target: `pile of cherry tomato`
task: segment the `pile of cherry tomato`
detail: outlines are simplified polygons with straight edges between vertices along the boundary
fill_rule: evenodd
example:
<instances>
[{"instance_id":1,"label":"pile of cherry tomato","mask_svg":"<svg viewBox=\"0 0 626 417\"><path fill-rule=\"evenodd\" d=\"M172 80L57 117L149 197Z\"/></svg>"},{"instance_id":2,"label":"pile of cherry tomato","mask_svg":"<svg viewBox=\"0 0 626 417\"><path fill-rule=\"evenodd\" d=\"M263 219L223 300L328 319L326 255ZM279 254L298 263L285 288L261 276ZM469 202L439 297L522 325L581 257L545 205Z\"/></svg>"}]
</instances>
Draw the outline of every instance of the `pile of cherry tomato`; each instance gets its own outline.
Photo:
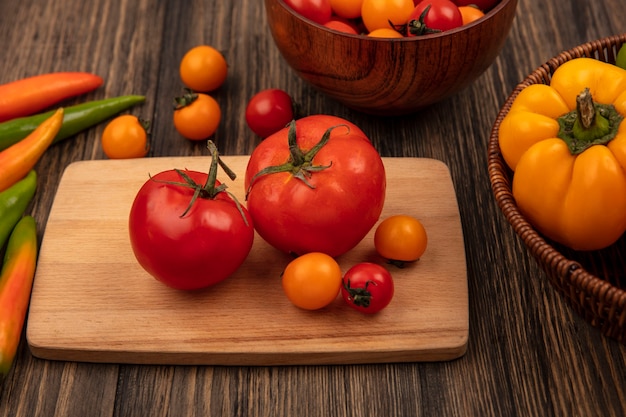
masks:
<instances>
[{"instance_id":1,"label":"pile of cherry tomato","mask_svg":"<svg viewBox=\"0 0 626 417\"><path fill-rule=\"evenodd\" d=\"M222 86L227 77L228 68L225 58L217 49L207 45L199 45L188 50L184 55L179 64L179 74L182 82L186 88L184 94L174 98L173 121L175 129L186 139L197 141L209 139L216 132L221 120L221 109L217 101L209 94ZM115 118L106 126L101 137L101 142L104 153L111 159L141 158L147 155L149 148L149 122L132 115L123 115Z\"/></svg>"},{"instance_id":2,"label":"pile of cherry tomato","mask_svg":"<svg viewBox=\"0 0 626 417\"><path fill-rule=\"evenodd\" d=\"M382 159L364 132L350 121L330 115L295 116L293 101L287 93L278 89L265 89L249 99L245 115L250 130L263 139L250 156L245 174L246 202L239 202L217 178L217 169L223 169L232 180L236 176L221 159L213 141L207 140L212 159L209 172L171 169L150 176L136 194L129 216L129 231L132 249L139 263L149 274L169 287L181 290L194 290L212 286L232 276L247 259L256 234L276 249L294 257L282 274L282 288L289 301L302 309L315 310L326 307L340 295L350 307L364 313L375 313L385 308L393 298L394 282L389 268L401 267L420 258L426 249L427 241L426 231L418 220L408 216L392 216L377 224L374 239L375 250L390 266L363 261L343 272L335 259L357 246L379 221L385 199L386 179ZM222 55L211 46L199 46L188 51L180 62L180 76L187 89L185 94L176 98L173 119L175 127L182 136L191 140L205 140L214 134L221 117L219 106L209 93L223 85L227 75L227 65ZM134 158L146 156L148 124L132 115L115 117L102 133L103 150L109 158Z\"/></svg>"},{"instance_id":3,"label":"pile of cherry tomato","mask_svg":"<svg viewBox=\"0 0 626 417\"><path fill-rule=\"evenodd\" d=\"M343 275L341 268L334 258L323 252L311 252L296 258L287 265L282 276L282 287L288 299L295 305L303 309L316 310L328 306L341 294L342 299L352 308L364 314L374 314L386 308L393 299L395 288L394 280L389 269L380 264L366 261L354 264ZM419 260L425 252L428 240L425 228L419 220L407 215L393 215L385 219L376 227L374 243L376 252L391 265L402 268L407 264Z\"/></svg>"},{"instance_id":4,"label":"pile of cherry tomato","mask_svg":"<svg viewBox=\"0 0 626 417\"><path fill-rule=\"evenodd\" d=\"M470 23L481 18L501 0L284 0L287 5L304 17L317 23L338 31L357 35L361 34L373 37L394 38L417 36L445 31Z\"/></svg>"}]
</instances>

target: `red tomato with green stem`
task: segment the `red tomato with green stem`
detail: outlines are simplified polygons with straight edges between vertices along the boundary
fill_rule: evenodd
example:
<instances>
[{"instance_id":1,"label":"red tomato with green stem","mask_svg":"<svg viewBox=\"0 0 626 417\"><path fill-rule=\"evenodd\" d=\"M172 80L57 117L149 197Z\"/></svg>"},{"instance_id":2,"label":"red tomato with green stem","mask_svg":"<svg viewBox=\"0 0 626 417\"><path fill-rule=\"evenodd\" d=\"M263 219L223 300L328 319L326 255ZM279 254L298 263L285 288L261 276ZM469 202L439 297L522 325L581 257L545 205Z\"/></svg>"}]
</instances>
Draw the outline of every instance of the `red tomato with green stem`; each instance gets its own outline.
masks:
<instances>
[{"instance_id":1,"label":"red tomato with green stem","mask_svg":"<svg viewBox=\"0 0 626 417\"><path fill-rule=\"evenodd\" d=\"M245 113L246 122L251 130L261 138L265 138L283 128L294 118L294 104L292 99L289 94L280 89L273 88L260 91L251 98L247 105Z\"/></svg>"},{"instance_id":2,"label":"red tomato with green stem","mask_svg":"<svg viewBox=\"0 0 626 417\"><path fill-rule=\"evenodd\" d=\"M145 182L136 195L129 216L129 231L132 250L138 262L149 274L169 287L182 290L195 290L215 285L232 275L246 259L253 245L254 231L252 220L244 206L226 191L226 186L217 180L217 166L226 167L220 161L214 143L208 142L213 158L209 173L185 170L169 170L158 173ZM228 170L229 177L234 178L234 174Z\"/></svg>"},{"instance_id":3,"label":"red tomato with green stem","mask_svg":"<svg viewBox=\"0 0 626 417\"><path fill-rule=\"evenodd\" d=\"M358 244L378 220L384 203L386 186L385 172L381 157L363 132L353 124L344 119L325 115L313 115L291 122L290 126L267 138L256 147L251 156L246 171L245 185L247 192L247 206L259 235L271 245L284 252L299 255L311 252L322 252L334 257L343 254Z\"/></svg>"},{"instance_id":4,"label":"red tomato with green stem","mask_svg":"<svg viewBox=\"0 0 626 417\"><path fill-rule=\"evenodd\" d=\"M341 294L344 300L349 306L358 311L367 314L373 314L382 310L388 306L392 299L394 294L394 282L391 273L386 269L380 265L372 263L364 262L355 265L348 270L344 276L342 282Z\"/></svg>"},{"instance_id":5,"label":"red tomato with green stem","mask_svg":"<svg viewBox=\"0 0 626 417\"><path fill-rule=\"evenodd\" d=\"M284 0L285 3L293 10L302 16L315 22L323 25L325 23L331 18L332 12L331 6L329 0Z\"/></svg>"},{"instance_id":6,"label":"red tomato with green stem","mask_svg":"<svg viewBox=\"0 0 626 417\"><path fill-rule=\"evenodd\" d=\"M408 21L407 26L407 36L417 36L446 31L462 26L463 19L457 5L450 0L423 0L417 4Z\"/></svg>"}]
</instances>

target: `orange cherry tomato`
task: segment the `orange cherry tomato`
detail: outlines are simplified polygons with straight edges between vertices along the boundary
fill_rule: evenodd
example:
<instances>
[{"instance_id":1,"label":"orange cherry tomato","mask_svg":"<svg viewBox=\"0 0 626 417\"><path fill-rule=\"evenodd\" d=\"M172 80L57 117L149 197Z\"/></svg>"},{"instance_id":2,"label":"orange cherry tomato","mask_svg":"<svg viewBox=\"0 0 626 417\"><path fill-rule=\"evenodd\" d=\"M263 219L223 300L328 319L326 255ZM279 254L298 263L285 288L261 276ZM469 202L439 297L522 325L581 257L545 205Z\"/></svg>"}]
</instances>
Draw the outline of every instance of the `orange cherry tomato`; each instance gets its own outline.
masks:
<instances>
[{"instance_id":1,"label":"orange cherry tomato","mask_svg":"<svg viewBox=\"0 0 626 417\"><path fill-rule=\"evenodd\" d=\"M219 105L215 99L207 94L199 93L189 93L176 99L176 104L173 117L174 125L177 131L184 137L191 140L203 140L208 138L216 132L221 120L221 110Z\"/></svg>"},{"instance_id":2,"label":"orange cherry tomato","mask_svg":"<svg viewBox=\"0 0 626 417\"><path fill-rule=\"evenodd\" d=\"M132 115L122 115L115 118L108 123L103 132L101 138L101 142L103 150L106 156L111 159L123 159L144 157L147 153L149 149L147 127L147 123Z\"/></svg>"},{"instance_id":3,"label":"orange cherry tomato","mask_svg":"<svg viewBox=\"0 0 626 417\"><path fill-rule=\"evenodd\" d=\"M183 57L180 63L179 70L181 79L186 86L191 89L198 92L210 92L215 90L221 86L226 80L228 70L227 63L223 55L216 49L207 45L201 45L190 49Z\"/></svg>"},{"instance_id":4,"label":"orange cherry tomato","mask_svg":"<svg viewBox=\"0 0 626 417\"><path fill-rule=\"evenodd\" d=\"M463 26L470 23L481 18L486 14L478 8L474 6L468 5L470 6L459 6L458 8L461 13Z\"/></svg>"},{"instance_id":5,"label":"orange cherry tomato","mask_svg":"<svg viewBox=\"0 0 626 417\"><path fill-rule=\"evenodd\" d=\"M361 17L361 9L363 0L330 0L331 8L335 15L343 18L350 19L355 19Z\"/></svg>"},{"instance_id":6,"label":"orange cherry tomato","mask_svg":"<svg viewBox=\"0 0 626 417\"><path fill-rule=\"evenodd\" d=\"M288 299L297 307L307 310L317 310L327 306L333 302L340 293L342 282L342 274L340 266L331 256L320 252L311 252L296 258L288 264L282 275L282 284L283 290Z\"/></svg>"},{"instance_id":7,"label":"orange cherry tomato","mask_svg":"<svg viewBox=\"0 0 626 417\"><path fill-rule=\"evenodd\" d=\"M376 29L368 33L367 36L371 37L382 38L403 38L404 36L400 33L394 29L390 28L379 28L381 29Z\"/></svg>"},{"instance_id":8,"label":"orange cherry tomato","mask_svg":"<svg viewBox=\"0 0 626 417\"><path fill-rule=\"evenodd\" d=\"M415 7L412 0L363 0L362 9L361 11L363 22L369 32L381 28L391 28L394 26L401 26L406 24Z\"/></svg>"},{"instance_id":9,"label":"orange cherry tomato","mask_svg":"<svg viewBox=\"0 0 626 417\"><path fill-rule=\"evenodd\" d=\"M374 238L375 249L380 255L392 263L402 267L407 262L412 262L418 260L424 253L427 247L428 242L427 233L422 223L416 218L406 215L394 215L383 220L376 228Z\"/></svg>"}]
</instances>

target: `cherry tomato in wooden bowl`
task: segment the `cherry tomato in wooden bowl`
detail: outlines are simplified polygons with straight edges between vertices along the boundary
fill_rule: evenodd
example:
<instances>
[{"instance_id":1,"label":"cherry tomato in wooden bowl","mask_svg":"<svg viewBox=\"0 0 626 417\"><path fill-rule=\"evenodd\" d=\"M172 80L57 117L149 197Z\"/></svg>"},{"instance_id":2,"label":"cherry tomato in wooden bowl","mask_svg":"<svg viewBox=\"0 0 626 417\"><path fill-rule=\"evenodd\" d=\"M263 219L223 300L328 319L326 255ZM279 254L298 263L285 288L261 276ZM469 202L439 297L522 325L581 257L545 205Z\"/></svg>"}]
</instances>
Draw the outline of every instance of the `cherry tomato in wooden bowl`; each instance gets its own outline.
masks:
<instances>
[{"instance_id":1,"label":"cherry tomato in wooden bowl","mask_svg":"<svg viewBox=\"0 0 626 417\"><path fill-rule=\"evenodd\" d=\"M324 94L352 109L380 116L396 116L416 112L457 93L468 86L487 70L494 61L503 47L514 21L518 0L502 0L477 22L442 32L425 35L399 38L366 36L365 30L357 35L335 31L303 17L282 0L264 0L268 23L274 41L283 58L298 76ZM395 25L402 25L404 17L380 20L382 26L393 29L388 20ZM408 16L415 6L409 0Z\"/></svg>"}]
</instances>

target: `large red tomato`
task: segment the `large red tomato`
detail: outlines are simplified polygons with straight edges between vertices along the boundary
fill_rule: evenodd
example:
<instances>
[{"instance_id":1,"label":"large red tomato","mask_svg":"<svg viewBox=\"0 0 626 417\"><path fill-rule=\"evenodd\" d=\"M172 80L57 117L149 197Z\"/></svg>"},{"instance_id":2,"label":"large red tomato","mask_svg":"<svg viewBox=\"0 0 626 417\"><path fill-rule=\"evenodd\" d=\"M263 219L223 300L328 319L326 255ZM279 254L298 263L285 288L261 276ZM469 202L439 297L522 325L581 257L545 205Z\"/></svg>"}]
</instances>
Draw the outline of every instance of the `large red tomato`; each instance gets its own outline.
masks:
<instances>
[{"instance_id":1,"label":"large red tomato","mask_svg":"<svg viewBox=\"0 0 626 417\"><path fill-rule=\"evenodd\" d=\"M300 255L311 252L322 252L334 257L343 254L358 244L379 219L383 206L386 187L385 170L380 156L362 130L345 119L324 115L313 115L291 122L289 126L268 137L253 151L246 170L245 186L248 191L247 205L257 231L269 244L284 252Z\"/></svg>"},{"instance_id":2,"label":"large red tomato","mask_svg":"<svg viewBox=\"0 0 626 417\"><path fill-rule=\"evenodd\" d=\"M194 290L217 284L232 275L245 260L253 244L254 232L252 220L245 208L237 203L225 192L218 190L213 197L209 187L204 187L209 176L205 173L185 170L167 170L155 175L145 182L135 197L129 216L129 227L131 246L140 265L156 279L173 288L184 290ZM190 181L203 188L193 202L195 188L187 185ZM220 183L216 180L215 187L220 187Z\"/></svg>"}]
</instances>

